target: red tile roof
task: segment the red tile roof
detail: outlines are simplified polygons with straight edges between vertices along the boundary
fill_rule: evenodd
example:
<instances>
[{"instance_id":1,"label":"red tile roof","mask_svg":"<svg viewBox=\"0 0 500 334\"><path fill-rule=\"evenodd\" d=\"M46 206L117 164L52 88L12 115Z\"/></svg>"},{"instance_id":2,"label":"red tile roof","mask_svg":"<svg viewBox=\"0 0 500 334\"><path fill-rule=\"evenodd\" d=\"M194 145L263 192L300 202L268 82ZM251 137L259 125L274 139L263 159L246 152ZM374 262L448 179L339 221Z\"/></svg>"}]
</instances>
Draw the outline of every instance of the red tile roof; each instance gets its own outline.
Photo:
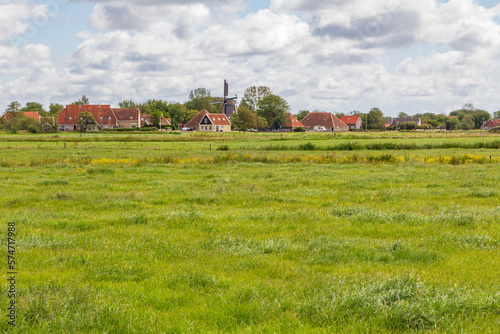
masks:
<instances>
[{"instance_id":1,"label":"red tile roof","mask_svg":"<svg viewBox=\"0 0 500 334\"><path fill-rule=\"evenodd\" d=\"M208 117L213 125L231 125L231 124L225 114L207 114L206 117Z\"/></svg>"},{"instance_id":2,"label":"red tile roof","mask_svg":"<svg viewBox=\"0 0 500 334\"><path fill-rule=\"evenodd\" d=\"M231 124L229 120L225 114L209 114L206 116L208 116L214 125L231 125Z\"/></svg>"},{"instance_id":3,"label":"red tile roof","mask_svg":"<svg viewBox=\"0 0 500 334\"><path fill-rule=\"evenodd\" d=\"M40 121L41 116L39 115L38 111L21 111L24 115L37 121ZM11 115L11 112L6 112L3 118L6 119Z\"/></svg>"},{"instance_id":4,"label":"red tile roof","mask_svg":"<svg viewBox=\"0 0 500 334\"><path fill-rule=\"evenodd\" d=\"M23 111L24 115L37 121L41 121L40 120L41 117L37 111Z\"/></svg>"},{"instance_id":5,"label":"red tile roof","mask_svg":"<svg viewBox=\"0 0 500 334\"><path fill-rule=\"evenodd\" d=\"M500 126L500 119L494 119L492 120L488 120L488 121L484 123L484 127L489 127L491 128Z\"/></svg>"},{"instance_id":6,"label":"red tile roof","mask_svg":"<svg viewBox=\"0 0 500 334\"><path fill-rule=\"evenodd\" d=\"M110 105L67 105L65 109L58 115L58 125L77 124L77 120L80 113L87 111L91 113L94 117L96 121L99 125L116 125L117 119L110 107Z\"/></svg>"},{"instance_id":7,"label":"red tile roof","mask_svg":"<svg viewBox=\"0 0 500 334\"><path fill-rule=\"evenodd\" d=\"M140 111L139 108L111 108L111 110L114 114L117 119L121 121L138 121Z\"/></svg>"},{"instance_id":8,"label":"red tile roof","mask_svg":"<svg viewBox=\"0 0 500 334\"><path fill-rule=\"evenodd\" d=\"M339 119L347 125L356 125L360 117L356 115L353 115L349 116L344 116Z\"/></svg>"},{"instance_id":9,"label":"red tile roof","mask_svg":"<svg viewBox=\"0 0 500 334\"><path fill-rule=\"evenodd\" d=\"M323 126L326 128L348 128L348 126L334 115L330 113L324 112L311 112L303 119L301 123L306 127Z\"/></svg>"},{"instance_id":10,"label":"red tile roof","mask_svg":"<svg viewBox=\"0 0 500 334\"><path fill-rule=\"evenodd\" d=\"M293 115L288 113L287 116L286 122L284 126L284 127L288 128L303 127L304 125Z\"/></svg>"},{"instance_id":11,"label":"red tile roof","mask_svg":"<svg viewBox=\"0 0 500 334\"><path fill-rule=\"evenodd\" d=\"M184 125L184 127L191 128L197 128L205 115L209 113L208 112L207 110L203 110L194 117L188 122Z\"/></svg>"},{"instance_id":12,"label":"red tile roof","mask_svg":"<svg viewBox=\"0 0 500 334\"><path fill-rule=\"evenodd\" d=\"M152 123L150 119L151 115L149 114L141 114L141 126L147 125L151 125Z\"/></svg>"}]
</instances>

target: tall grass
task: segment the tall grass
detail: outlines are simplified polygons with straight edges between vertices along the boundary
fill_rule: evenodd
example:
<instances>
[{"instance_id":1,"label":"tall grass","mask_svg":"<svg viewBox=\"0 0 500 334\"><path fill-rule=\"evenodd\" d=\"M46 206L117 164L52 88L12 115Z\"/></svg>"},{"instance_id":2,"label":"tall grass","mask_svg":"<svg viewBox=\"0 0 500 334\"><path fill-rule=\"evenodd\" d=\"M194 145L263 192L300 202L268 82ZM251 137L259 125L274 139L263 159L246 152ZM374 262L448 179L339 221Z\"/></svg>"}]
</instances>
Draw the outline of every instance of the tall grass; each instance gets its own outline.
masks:
<instances>
[{"instance_id":1,"label":"tall grass","mask_svg":"<svg viewBox=\"0 0 500 334\"><path fill-rule=\"evenodd\" d=\"M139 143L117 151L107 146L68 145L65 149L29 149L9 143L10 149L0 150L0 161L7 162L1 169L0 204L5 222L16 221L18 245L18 325L13 329L0 320L0 331L19 333L189 333L263 332L280 333L354 332L399 333L417 332L456 333L494 333L500 331L498 278L500 274L500 193L497 188L498 161L465 151L442 151L440 156L401 156L392 152L337 154L261 154L243 151L221 152L198 149L200 144L183 144L193 155L182 155L179 147L161 146L172 151L146 150ZM246 141L227 144L231 150ZM9 302L4 294L2 304Z\"/></svg>"}]
</instances>

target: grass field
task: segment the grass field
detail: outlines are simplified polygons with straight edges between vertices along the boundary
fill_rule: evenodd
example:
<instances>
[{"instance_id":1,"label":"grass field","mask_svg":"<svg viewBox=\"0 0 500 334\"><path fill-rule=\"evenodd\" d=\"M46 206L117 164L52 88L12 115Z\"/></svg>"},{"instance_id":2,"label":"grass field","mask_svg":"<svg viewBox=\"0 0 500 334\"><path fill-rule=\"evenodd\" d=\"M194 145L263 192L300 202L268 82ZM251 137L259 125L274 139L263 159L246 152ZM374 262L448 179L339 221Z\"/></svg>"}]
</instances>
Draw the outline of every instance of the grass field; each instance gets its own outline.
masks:
<instances>
[{"instance_id":1,"label":"grass field","mask_svg":"<svg viewBox=\"0 0 500 334\"><path fill-rule=\"evenodd\" d=\"M0 169L4 246L3 286L7 288L7 222L16 222L17 258L17 326L9 326L4 315L0 324L0 331L16 333L177 333L194 332L279 333L366 332L500 333L500 188L500 150L493 144L500 141L500 135L472 133L459 134L432 133L332 134L114 134L0 135ZM347 142L363 145L377 143L412 144L413 149L376 149L335 150L327 148ZM1 299L5 315L9 300L5 289ZM287 149L273 149L273 145L286 145Z\"/></svg>"}]
</instances>

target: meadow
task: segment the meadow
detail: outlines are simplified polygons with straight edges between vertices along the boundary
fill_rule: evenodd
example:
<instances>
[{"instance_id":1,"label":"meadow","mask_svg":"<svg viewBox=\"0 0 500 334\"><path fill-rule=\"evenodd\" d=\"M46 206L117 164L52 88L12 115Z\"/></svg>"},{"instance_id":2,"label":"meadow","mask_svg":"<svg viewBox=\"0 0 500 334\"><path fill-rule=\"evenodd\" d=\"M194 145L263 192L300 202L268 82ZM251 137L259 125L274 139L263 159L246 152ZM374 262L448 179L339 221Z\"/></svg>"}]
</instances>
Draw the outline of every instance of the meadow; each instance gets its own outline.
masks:
<instances>
[{"instance_id":1,"label":"meadow","mask_svg":"<svg viewBox=\"0 0 500 334\"><path fill-rule=\"evenodd\" d=\"M1 332L18 333L346 333L496 333L500 332L500 189L500 135L475 133L332 133L130 134L0 134L1 232L6 243L8 222L16 222L18 311L16 327L7 324L7 250L4 245L4 255Z\"/></svg>"}]
</instances>

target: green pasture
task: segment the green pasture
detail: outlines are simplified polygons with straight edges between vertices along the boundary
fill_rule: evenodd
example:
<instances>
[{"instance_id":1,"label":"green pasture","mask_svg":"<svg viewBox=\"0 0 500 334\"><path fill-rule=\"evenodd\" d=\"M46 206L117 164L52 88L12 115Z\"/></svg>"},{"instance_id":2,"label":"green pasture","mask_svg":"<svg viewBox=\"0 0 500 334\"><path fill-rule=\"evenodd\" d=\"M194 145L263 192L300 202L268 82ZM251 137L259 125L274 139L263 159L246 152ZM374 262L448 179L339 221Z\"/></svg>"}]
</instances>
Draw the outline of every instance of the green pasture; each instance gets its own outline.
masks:
<instances>
[{"instance_id":1,"label":"green pasture","mask_svg":"<svg viewBox=\"0 0 500 334\"><path fill-rule=\"evenodd\" d=\"M78 134L36 135L0 135L2 231L5 241L8 221L16 222L18 270L17 327L10 327L2 313L0 331L16 333L360 333L428 332L437 333L498 333L500 329L500 227L499 150L465 148L374 151L266 150L268 143L328 145L346 139L369 143L382 141L422 143L455 141L466 144L499 141L500 135L462 134L393 134L326 134L277 134L138 134L84 134L81 142ZM421 156L422 161L404 160L375 162L327 163L322 160L285 160L291 156L325 156L329 154L344 156L360 155ZM437 162L432 158L470 155L494 158L460 164ZM7 287L6 246L4 250L3 287ZM247 154L259 159L220 158ZM0 300L5 311L8 301L5 289ZM227 145L229 151L216 149Z\"/></svg>"}]
</instances>

